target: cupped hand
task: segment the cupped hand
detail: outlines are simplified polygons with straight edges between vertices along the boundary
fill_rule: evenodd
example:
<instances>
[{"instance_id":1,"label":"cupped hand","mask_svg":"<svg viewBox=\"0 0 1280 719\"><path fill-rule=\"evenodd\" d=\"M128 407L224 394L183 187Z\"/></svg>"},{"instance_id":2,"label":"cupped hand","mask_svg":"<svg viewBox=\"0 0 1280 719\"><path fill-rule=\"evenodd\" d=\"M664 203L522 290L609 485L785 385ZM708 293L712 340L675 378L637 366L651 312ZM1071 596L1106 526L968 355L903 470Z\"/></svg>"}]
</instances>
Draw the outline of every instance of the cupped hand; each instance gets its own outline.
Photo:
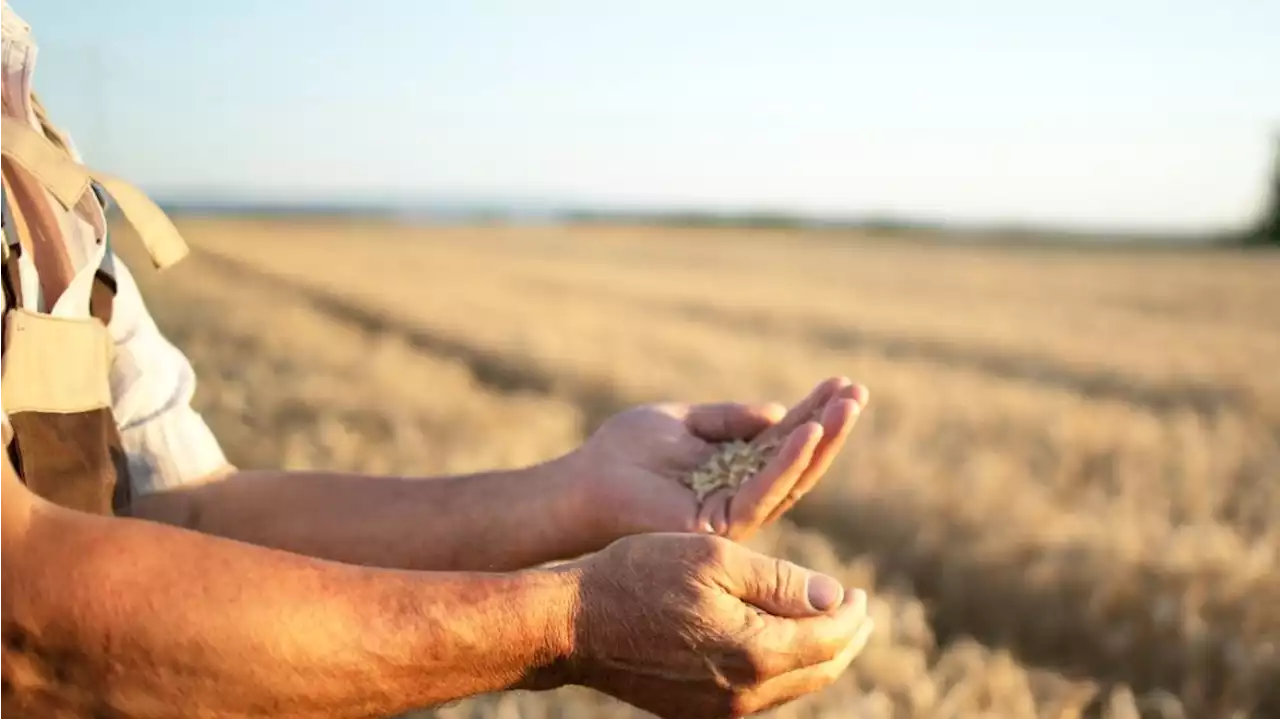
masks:
<instances>
[{"instance_id":1,"label":"cupped hand","mask_svg":"<svg viewBox=\"0 0 1280 719\"><path fill-rule=\"evenodd\" d=\"M866 389L844 377L832 377L818 384L806 398L788 410L777 404L693 404L662 403L637 407L612 416L571 457L575 470L589 485L590 505L598 520L608 525L603 530L609 538L644 532L703 532L742 541L782 515L819 482L842 447L869 395ZM779 447L769 464L735 490L720 489L700 500L681 480L714 454L716 443L733 440L777 441Z\"/></svg>"},{"instance_id":2,"label":"cupped hand","mask_svg":"<svg viewBox=\"0 0 1280 719\"><path fill-rule=\"evenodd\" d=\"M586 558L555 569L576 575L578 601L573 630L574 640L565 681L590 687L661 717L740 717L764 711L820 690L832 683L862 651L874 626L867 614L867 596L862 590L842 587L835 579L755 552L724 538L703 535L662 533L627 537Z\"/></svg>"}]
</instances>

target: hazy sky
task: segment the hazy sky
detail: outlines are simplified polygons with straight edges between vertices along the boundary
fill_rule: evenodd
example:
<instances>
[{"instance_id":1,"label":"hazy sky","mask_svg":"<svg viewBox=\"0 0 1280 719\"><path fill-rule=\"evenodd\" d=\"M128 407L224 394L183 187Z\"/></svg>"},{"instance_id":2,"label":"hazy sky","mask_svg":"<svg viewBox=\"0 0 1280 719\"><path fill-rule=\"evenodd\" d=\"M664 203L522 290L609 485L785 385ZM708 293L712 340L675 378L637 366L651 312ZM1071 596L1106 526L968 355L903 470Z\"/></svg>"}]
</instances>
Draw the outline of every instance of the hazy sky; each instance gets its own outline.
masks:
<instances>
[{"instance_id":1,"label":"hazy sky","mask_svg":"<svg viewBox=\"0 0 1280 719\"><path fill-rule=\"evenodd\" d=\"M771 208L851 214L882 212L976 220L1014 220L1157 229L1237 225L1261 204L1274 130L1280 130L1280 3L1273 0L873 1L675 2L416 0L9 0L43 45L36 87L94 164L126 175L156 194L208 191L287 198L359 196L522 198L629 204Z\"/></svg>"}]
</instances>

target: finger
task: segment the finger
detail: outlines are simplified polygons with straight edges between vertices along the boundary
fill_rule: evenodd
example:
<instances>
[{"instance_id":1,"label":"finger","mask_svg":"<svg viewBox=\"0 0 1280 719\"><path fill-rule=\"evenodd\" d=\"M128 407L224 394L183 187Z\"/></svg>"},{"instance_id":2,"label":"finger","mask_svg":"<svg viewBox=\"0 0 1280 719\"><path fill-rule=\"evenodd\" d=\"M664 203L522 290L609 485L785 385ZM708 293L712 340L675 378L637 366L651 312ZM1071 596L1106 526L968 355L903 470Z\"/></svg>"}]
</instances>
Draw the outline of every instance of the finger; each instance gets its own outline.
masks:
<instances>
[{"instance_id":1,"label":"finger","mask_svg":"<svg viewBox=\"0 0 1280 719\"><path fill-rule=\"evenodd\" d=\"M870 397L870 393L868 389L865 385L855 383L844 387L836 393L833 399L845 399L853 402L861 409L866 407L869 403Z\"/></svg>"},{"instance_id":2,"label":"finger","mask_svg":"<svg viewBox=\"0 0 1280 719\"><path fill-rule=\"evenodd\" d=\"M752 438L779 422L787 411L782 405L775 403L752 404L730 403L709 403L692 406L685 417L685 426L694 435L707 442L718 442Z\"/></svg>"},{"instance_id":3,"label":"finger","mask_svg":"<svg viewBox=\"0 0 1280 719\"><path fill-rule=\"evenodd\" d=\"M851 663L863 652L874 629L874 621L868 618L859 627L854 637L837 657L813 666L802 668L766 681L742 696L736 709L744 715L752 715L768 711L806 695L821 691L835 682L848 668Z\"/></svg>"},{"instance_id":4,"label":"finger","mask_svg":"<svg viewBox=\"0 0 1280 719\"><path fill-rule=\"evenodd\" d=\"M744 482L730 500L728 515L730 536L735 538L758 527L771 515L774 508L786 498L812 460L813 454L822 438L822 426L814 422L805 424L792 433L761 471Z\"/></svg>"},{"instance_id":5,"label":"finger","mask_svg":"<svg viewBox=\"0 0 1280 719\"><path fill-rule=\"evenodd\" d=\"M815 420L827 401L847 386L852 384L851 380L842 376L828 378L816 385L809 395L792 407L781 421L760 434L760 441L776 440L785 437L808 421Z\"/></svg>"},{"instance_id":6,"label":"finger","mask_svg":"<svg viewBox=\"0 0 1280 719\"><path fill-rule=\"evenodd\" d=\"M700 505L696 523L699 532L709 533L725 537L729 527L728 513L734 490L725 486L713 491L704 497Z\"/></svg>"},{"instance_id":7,"label":"finger","mask_svg":"<svg viewBox=\"0 0 1280 719\"><path fill-rule=\"evenodd\" d=\"M724 553L720 560L719 583L722 589L742 602L757 608L774 617L797 619L844 616L851 610L865 615L865 597L848 597L840 583L830 576L804 568L797 564L752 550L734 542L723 542ZM821 624L806 628L810 632L823 629Z\"/></svg>"},{"instance_id":8,"label":"finger","mask_svg":"<svg viewBox=\"0 0 1280 719\"><path fill-rule=\"evenodd\" d=\"M762 681L800 669L821 664L839 656L858 636L867 620L868 602L866 591L854 588L842 589L843 597L838 607L823 614L800 618L790 618L767 614L760 617L761 628L744 648L756 670L756 676ZM826 576L800 569L813 577ZM831 580L838 588L838 583Z\"/></svg>"},{"instance_id":9,"label":"finger","mask_svg":"<svg viewBox=\"0 0 1280 719\"><path fill-rule=\"evenodd\" d=\"M822 479L843 447L861 411L860 405L852 398L840 398L829 403L822 417L823 437L815 450L811 461L798 480L786 496L772 511L765 522L771 524L788 511Z\"/></svg>"}]
</instances>

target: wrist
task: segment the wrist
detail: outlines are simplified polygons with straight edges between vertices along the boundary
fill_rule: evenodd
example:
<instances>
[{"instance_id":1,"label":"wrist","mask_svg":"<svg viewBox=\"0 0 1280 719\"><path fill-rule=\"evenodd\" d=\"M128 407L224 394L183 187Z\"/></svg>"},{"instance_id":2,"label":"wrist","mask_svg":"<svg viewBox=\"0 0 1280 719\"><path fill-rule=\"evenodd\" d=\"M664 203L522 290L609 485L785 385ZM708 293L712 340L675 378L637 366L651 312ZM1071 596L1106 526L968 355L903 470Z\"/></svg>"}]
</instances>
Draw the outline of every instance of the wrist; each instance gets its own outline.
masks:
<instances>
[{"instance_id":1,"label":"wrist","mask_svg":"<svg viewBox=\"0 0 1280 719\"><path fill-rule=\"evenodd\" d=\"M577 624L580 611L580 571L573 565L567 564L552 568L527 570L514 575L518 587L515 592L520 611L529 623L528 630L533 639L529 646L534 647L528 669L514 688L535 691L553 690L572 683L571 667L576 645Z\"/></svg>"},{"instance_id":2,"label":"wrist","mask_svg":"<svg viewBox=\"0 0 1280 719\"><path fill-rule=\"evenodd\" d=\"M578 549L574 556L597 551L625 534L621 529L614 510L618 503L616 498L609 496L607 483L601 481L588 455L579 448L537 467L537 471L546 476L550 495L560 498L558 505L558 526L575 537L573 543Z\"/></svg>"},{"instance_id":3,"label":"wrist","mask_svg":"<svg viewBox=\"0 0 1280 719\"><path fill-rule=\"evenodd\" d=\"M397 706L429 707L475 695L514 690L552 690L570 683L568 665L574 651L579 585L573 572L535 569L504 573L470 572L385 573L370 583L373 601L351 598L352 626L361 627L362 643L374 660L363 662L383 669L377 683ZM387 585L397 585L389 594Z\"/></svg>"}]
</instances>

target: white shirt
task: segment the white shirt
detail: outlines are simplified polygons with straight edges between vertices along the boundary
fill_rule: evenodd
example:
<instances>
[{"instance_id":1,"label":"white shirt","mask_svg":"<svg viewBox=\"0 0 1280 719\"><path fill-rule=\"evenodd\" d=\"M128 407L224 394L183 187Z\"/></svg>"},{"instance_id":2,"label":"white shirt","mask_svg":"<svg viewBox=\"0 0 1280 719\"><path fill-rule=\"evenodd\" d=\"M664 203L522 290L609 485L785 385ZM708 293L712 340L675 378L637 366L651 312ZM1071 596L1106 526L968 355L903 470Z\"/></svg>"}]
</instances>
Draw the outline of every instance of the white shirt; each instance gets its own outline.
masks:
<instances>
[{"instance_id":1,"label":"white shirt","mask_svg":"<svg viewBox=\"0 0 1280 719\"><path fill-rule=\"evenodd\" d=\"M148 311L127 266L116 260L117 295L109 328L116 349L110 371L112 406L128 461L135 496L209 479L230 468L221 446L202 417L191 405L196 385L195 373L187 357L162 334Z\"/></svg>"},{"instance_id":2,"label":"white shirt","mask_svg":"<svg viewBox=\"0 0 1280 719\"><path fill-rule=\"evenodd\" d=\"M112 317L108 327L115 349L110 371L112 406L128 461L135 497L215 477L230 468L226 456L207 424L191 404L197 380L189 359L163 336L146 307L133 276L122 260L112 253L107 260L113 267L117 288ZM39 126L29 99L37 49L28 25L12 11L7 1L3 1L3 92L22 106L34 128ZM111 253L106 244L99 244L93 224L50 200L59 218L75 273L71 287L88 287L105 253ZM82 302L69 287L53 308L38 306L29 309L67 316L88 317L87 293ZM39 296L34 264L25 260L20 266L25 298ZM69 148L77 162L82 160L73 146Z\"/></svg>"}]
</instances>

